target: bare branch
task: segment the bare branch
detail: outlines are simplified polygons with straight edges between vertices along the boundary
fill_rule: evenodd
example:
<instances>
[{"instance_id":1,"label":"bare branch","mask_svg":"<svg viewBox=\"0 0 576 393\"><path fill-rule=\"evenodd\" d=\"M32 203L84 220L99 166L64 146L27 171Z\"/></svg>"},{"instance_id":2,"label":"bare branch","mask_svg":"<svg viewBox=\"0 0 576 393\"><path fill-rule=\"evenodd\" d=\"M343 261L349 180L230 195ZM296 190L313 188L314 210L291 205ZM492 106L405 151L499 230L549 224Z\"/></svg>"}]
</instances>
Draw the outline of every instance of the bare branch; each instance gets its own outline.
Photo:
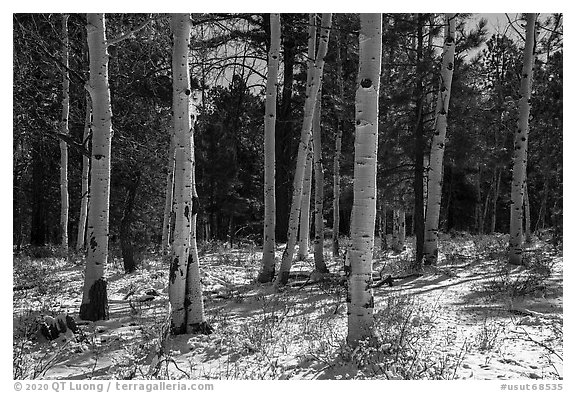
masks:
<instances>
[{"instance_id":1,"label":"bare branch","mask_svg":"<svg viewBox=\"0 0 576 393\"><path fill-rule=\"evenodd\" d=\"M129 38L136 33L143 29L149 24L153 21L154 21L160 18L154 18L149 15L147 20L140 24L139 26L132 30L116 38L107 40L106 45L107 46L115 45L122 41L123 41Z\"/></svg>"}]
</instances>

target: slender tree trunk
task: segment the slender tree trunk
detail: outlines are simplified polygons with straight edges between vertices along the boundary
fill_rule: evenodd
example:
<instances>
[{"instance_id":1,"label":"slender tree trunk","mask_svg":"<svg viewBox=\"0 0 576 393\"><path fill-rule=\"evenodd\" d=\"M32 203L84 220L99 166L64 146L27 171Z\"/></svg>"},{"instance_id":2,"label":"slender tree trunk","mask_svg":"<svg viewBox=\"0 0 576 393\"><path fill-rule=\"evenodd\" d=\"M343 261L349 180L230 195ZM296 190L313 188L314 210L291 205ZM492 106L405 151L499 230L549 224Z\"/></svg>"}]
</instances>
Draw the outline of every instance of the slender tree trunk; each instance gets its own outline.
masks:
<instances>
[{"instance_id":1,"label":"slender tree trunk","mask_svg":"<svg viewBox=\"0 0 576 393\"><path fill-rule=\"evenodd\" d=\"M406 234L406 227L405 210L400 208L396 208L393 212L393 247L394 251L398 252L402 252L404 249Z\"/></svg>"},{"instance_id":2,"label":"slender tree trunk","mask_svg":"<svg viewBox=\"0 0 576 393\"><path fill-rule=\"evenodd\" d=\"M430 165L428 175L428 192L425 227L424 256L426 264L433 265L437 264L438 254L438 235L442 188L442 178L443 158L445 149L445 145L447 125L447 116L448 112L454 64L455 42L455 14L446 14L445 38L441 70L441 80L436 109L435 129L430 156Z\"/></svg>"},{"instance_id":3,"label":"slender tree trunk","mask_svg":"<svg viewBox=\"0 0 576 393\"><path fill-rule=\"evenodd\" d=\"M313 159L312 144L309 145L309 152L306 161L306 166L304 174L302 197L300 216L298 247L297 260L306 260L308 256L309 250L310 226L310 214L311 192L312 181Z\"/></svg>"},{"instance_id":4,"label":"slender tree trunk","mask_svg":"<svg viewBox=\"0 0 576 393\"><path fill-rule=\"evenodd\" d=\"M176 141L175 152L175 176L174 183L175 223L169 282L169 296L172 313L172 329L175 334L182 334L186 332L187 324L187 308L185 303L187 287L187 277L190 252L190 237L192 229L192 166L190 154L191 150L191 125L189 107L189 102L191 93L188 60L188 52L191 28L190 14L172 14L171 27L173 35L173 52L172 61L173 83L173 115L174 133Z\"/></svg>"},{"instance_id":5,"label":"slender tree trunk","mask_svg":"<svg viewBox=\"0 0 576 393\"><path fill-rule=\"evenodd\" d=\"M91 193L87 232L88 246L83 297L80 309L80 318L93 321L108 319L107 283L104 276L104 271L108 257L109 219L111 144L112 136L112 115L108 77L108 62L109 56L107 52L104 14L87 14L87 31L90 60L90 78L87 87L90 94L93 108L91 167L91 182L90 187Z\"/></svg>"},{"instance_id":6,"label":"slender tree trunk","mask_svg":"<svg viewBox=\"0 0 576 393\"><path fill-rule=\"evenodd\" d=\"M492 194L492 190L495 185L495 180L493 175L492 179L493 179L488 190L487 191L485 196L483 209L482 218L482 233L483 233L487 232L485 228L488 216L487 217L488 212L488 208L490 199L490 195Z\"/></svg>"},{"instance_id":7,"label":"slender tree trunk","mask_svg":"<svg viewBox=\"0 0 576 393\"><path fill-rule=\"evenodd\" d=\"M497 210L498 200L500 192L501 174L501 168L497 168L495 175L495 179L496 185L495 187L492 208L492 213L490 233L494 233L496 229Z\"/></svg>"},{"instance_id":8,"label":"slender tree trunk","mask_svg":"<svg viewBox=\"0 0 576 393\"><path fill-rule=\"evenodd\" d=\"M414 92L414 97L416 101L415 112L416 121L414 131L414 160L415 164L414 175L414 231L416 239L416 259L413 266L414 270L420 270L422 266L422 262L424 254L424 232L425 228L424 221L424 195L423 184L424 178L424 127L423 116L425 95L424 90L425 66L423 56L423 31L425 18L422 14L418 14L417 18L416 53L416 76L417 80Z\"/></svg>"},{"instance_id":9,"label":"slender tree trunk","mask_svg":"<svg viewBox=\"0 0 576 393\"><path fill-rule=\"evenodd\" d=\"M211 334L214 330L212 326L208 324L205 317L202 293L202 286L200 272L200 264L197 246L197 220L199 208L199 200L196 187L195 162L194 126L196 122L198 113L196 109L198 105L193 105L190 112L192 121L190 126L189 137L189 147L186 158L190 162L191 190L192 204L191 202L190 249L187 269L186 282L186 295L185 299L187 328L185 333L192 334L198 333L207 334ZM232 247L234 232L233 216L231 216L229 224L230 242ZM192 102L195 103L201 96L196 92L192 92Z\"/></svg>"},{"instance_id":10,"label":"slender tree trunk","mask_svg":"<svg viewBox=\"0 0 576 393\"><path fill-rule=\"evenodd\" d=\"M385 252L388 248L387 237L387 210L386 205L383 200L381 211L381 235L380 233L381 239L381 250Z\"/></svg>"},{"instance_id":11,"label":"slender tree trunk","mask_svg":"<svg viewBox=\"0 0 576 393\"><path fill-rule=\"evenodd\" d=\"M46 245L48 238L47 213L48 209L45 190L47 186L46 182L47 176L47 164L44 152L47 147L42 137L32 141L32 187L33 191L31 201L31 213L30 236L30 241L31 245L37 247Z\"/></svg>"},{"instance_id":12,"label":"slender tree trunk","mask_svg":"<svg viewBox=\"0 0 576 393\"><path fill-rule=\"evenodd\" d=\"M163 224L161 245L162 255L168 255L170 251L171 220L172 216L174 181L175 150L175 141L174 128L172 126L169 150L168 155L168 160L167 177L165 195L165 202L163 218Z\"/></svg>"},{"instance_id":13,"label":"slender tree trunk","mask_svg":"<svg viewBox=\"0 0 576 393\"><path fill-rule=\"evenodd\" d=\"M528 189L528 184L526 181L525 185L524 204L525 226L525 242L527 243L531 243L532 241L531 221L530 210L529 196Z\"/></svg>"},{"instance_id":14,"label":"slender tree trunk","mask_svg":"<svg viewBox=\"0 0 576 393\"><path fill-rule=\"evenodd\" d=\"M357 346L360 340L373 338L373 316L374 300L372 290L372 261L376 212L376 180L378 137L378 104L382 50L382 14L360 14L361 27L359 41L359 61L358 84L356 92L356 124L354 182L354 201L351 222L351 246L349 250L348 293L347 301L348 309L348 329L347 342L353 346Z\"/></svg>"},{"instance_id":15,"label":"slender tree trunk","mask_svg":"<svg viewBox=\"0 0 576 393\"><path fill-rule=\"evenodd\" d=\"M314 215L315 219L314 254L315 268L317 272L324 273L328 272L324 259L324 220L323 222L324 180L322 154L321 129L321 92L322 86L319 87L320 91L316 103L312 132L313 151L314 155L313 159L314 165L315 203Z\"/></svg>"},{"instance_id":16,"label":"slender tree trunk","mask_svg":"<svg viewBox=\"0 0 576 393\"><path fill-rule=\"evenodd\" d=\"M131 226L133 219L133 213L136 196L141 174L136 173L133 179L130 180L127 186L127 192L123 215L121 220L119 236L124 268L125 273L130 273L136 270L137 265L134 254L134 248L132 242Z\"/></svg>"},{"instance_id":17,"label":"slender tree trunk","mask_svg":"<svg viewBox=\"0 0 576 393\"><path fill-rule=\"evenodd\" d=\"M287 21L282 23L283 33L282 39L283 59L283 84L281 100L278 110L277 123L275 131L276 161L276 168L275 181L276 189L275 193L276 199L276 225L275 229L276 241L281 242L286 242L287 238L291 200L290 195L292 191L291 186L291 170L293 138L293 96L294 70L296 59L296 46L294 34L291 30L294 28L293 16L290 14L282 14L282 19Z\"/></svg>"},{"instance_id":18,"label":"slender tree trunk","mask_svg":"<svg viewBox=\"0 0 576 393\"><path fill-rule=\"evenodd\" d=\"M545 228L546 224L545 220L546 214L546 209L548 197L549 183L549 172L547 168L544 172L545 176L544 185L540 204L540 208L538 213L538 217L535 226L536 230Z\"/></svg>"},{"instance_id":19,"label":"slender tree trunk","mask_svg":"<svg viewBox=\"0 0 576 393\"><path fill-rule=\"evenodd\" d=\"M79 251L84 250L85 246L86 228L86 224L90 197L89 190L90 156L82 155L82 171L81 190L82 194L78 228L76 250ZM90 97L86 94L86 116L83 137L84 145L87 146L89 138L91 138L91 126L92 106Z\"/></svg>"},{"instance_id":20,"label":"slender tree trunk","mask_svg":"<svg viewBox=\"0 0 576 393\"><path fill-rule=\"evenodd\" d=\"M518 105L519 111L518 129L515 134L513 174L511 196L512 202L510 212L510 246L509 263L519 265L523 263L522 220L522 204L524 200L524 194L526 179L526 152L528 143L530 104L532 85L533 62L535 50L535 28L536 14L526 14L526 34L523 65L520 92L520 97Z\"/></svg>"},{"instance_id":21,"label":"slender tree trunk","mask_svg":"<svg viewBox=\"0 0 576 393\"><path fill-rule=\"evenodd\" d=\"M335 149L333 169L333 233L332 238L333 242L332 246L333 256L335 257L339 256L340 209L340 163L342 147L342 135L344 123L344 103L345 99L344 94L343 67L342 68L341 47L342 44L341 39L342 34L340 31L336 36L337 41L336 46L337 66L337 78L339 93L339 105L337 109L337 125L335 143Z\"/></svg>"},{"instance_id":22,"label":"slender tree trunk","mask_svg":"<svg viewBox=\"0 0 576 393\"><path fill-rule=\"evenodd\" d=\"M275 168L275 145L276 107L278 83L278 71L281 27L280 22L280 14L270 14L270 34L271 34L269 55L268 60L268 72L266 88L266 103L264 123L264 131L265 137L264 148L265 152L264 163L264 200L265 204L264 221L264 245L262 261L262 269L258 278L258 282L271 282L275 273L275 247L276 237L275 233L276 219Z\"/></svg>"},{"instance_id":23,"label":"slender tree trunk","mask_svg":"<svg viewBox=\"0 0 576 393\"><path fill-rule=\"evenodd\" d=\"M307 259L309 251L310 227L310 206L314 154L313 151L314 147L311 141L308 148L309 150L306 159L302 192L302 196L300 216L299 233L299 244L297 256L298 261ZM316 20L316 15L310 12L309 17L308 39L306 96L310 96L310 88L313 76L316 47L316 37L317 33Z\"/></svg>"},{"instance_id":24,"label":"slender tree trunk","mask_svg":"<svg viewBox=\"0 0 576 393\"><path fill-rule=\"evenodd\" d=\"M307 149L311 134L314 106L319 93L320 82L322 75L324 64L324 58L327 52L330 31L332 18L332 14L328 13L322 15L319 50L314 66L314 73L309 89L310 95L306 98L304 112L304 123L302 129L293 187L293 197L290 212L288 240L285 250L283 254L279 274L276 280L276 285L285 285L288 279L296 242L302 194L303 176L305 168L305 161L307 153Z\"/></svg>"},{"instance_id":25,"label":"slender tree trunk","mask_svg":"<svg viewBox=\"0 0 576 393\"><path fill-rule=\"evenodd\" d=\"M479 163L477 166L476 187L476 194L477 196L475 204L475 226L477 235L483 233L483 226L484 221L483 220L484 216L482 214L482 189L481 187L482 169Z\"/></svg>"},{"instance_id":26,"label":"slender tree trunk","mask_svg":"<svg viewBox=\"0 0 576 393\"><path fill-rule=\"evenodd\" d=\"M61 204L60 220L61 230L61 247L64 252L68 252L68 226L69 204L68 181L68 151L67 144L64 140L60 140L60 152L61 156L60 167L60 182ZM69 111L70 107L69 100L70 100L69 93L70 92L68 71L69 57L68 20L69 14L62 14L62 61L63 65L62 74L62 112L61 117L60 132L65 135L69 135L68 123L69 125Z\"/></svg>"}]
</instances>

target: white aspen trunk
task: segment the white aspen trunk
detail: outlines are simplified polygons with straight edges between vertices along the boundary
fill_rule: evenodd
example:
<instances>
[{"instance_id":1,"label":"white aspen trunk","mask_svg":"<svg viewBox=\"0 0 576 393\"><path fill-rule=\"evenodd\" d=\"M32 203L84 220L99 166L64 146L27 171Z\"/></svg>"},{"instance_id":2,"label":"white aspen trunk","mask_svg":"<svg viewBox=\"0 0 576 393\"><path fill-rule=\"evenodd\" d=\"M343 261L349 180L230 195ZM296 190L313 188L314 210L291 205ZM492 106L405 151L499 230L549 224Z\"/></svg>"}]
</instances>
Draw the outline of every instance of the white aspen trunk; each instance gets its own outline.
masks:
<instances>
[{"instance_id":1,"label":"white aspen trunk","mask_svg":"<svg viewBox=\"0 0 576 393\"><path fill-rule=\"evenodd\" d=\"M298 247L297 260L307 260L309 249L310 225L310 205L311 193L312 177L313 161L312 144L310 144L309 152L307 157L303 183L302 198L300 216Z\"/></svg>"},{"instance_id":2,"label":"white aspen trunk","mask_svg":"<svg viewBox=\"0 0 576 393\"><path fill-rule=\"evenodd\" d=\"M190 148L187 152L186 159L190 161L191 173L191 193L192 198L191 211L190 242L190 248L188 262L186 282L186 301L185 299L187 324L186 333L191 334L198 333L209 334L213 332L213 328L206 322L205 318L202 293L202 286L200 272L200 264L197 246L197 215L199 208L199 200L196 187L195 178L195 165L194 126L198 113L196 109L200 100L201 95L199 91L192 91L190 112L192 120L189 134L190 140L189 144Z\"/></svg>"},{"instance_id":3,"label":"white aspen trunk","mask_svg":"<svg viewBox=\"0 0 576 393\"><path fill-rule=\"evenodd\" d=\"M445 147L447 120L454 64L455 42L455 14L446 14L445 37L441 70L441 81L436 110L435 131L432 142L430 157L430 165L428 175L428 189L425 228L424 251L425 264L436 265L438 257L438 231L442 189L442 177L443 159Z\"/></svg>"},{"instance_id":4,"label":"white aspen trunk","mask_svg":"<svg viewBox=\"0 0 576 393\"><path fill-rule=\"evenodd\" d=\"M312 132L314 172L315 196L315 227L314 250L314 254L315 270L321 273L327 273L328 271L325 263L323 254L324 246L324 224L323 219L324 181L322 157L321 128L321 91L322 87L320 86L320 92L316 102Z\"/></svg>"},{"instance_id":5,"label":"white aspen trunk","mask_svg":"<svg viewBox=\"0 0 576 393\"><path fill-rule=\"evenodd\" d=\"M83 154L81 189L82 194L78 228L76 250L81 252L85 247L86 224L89 202L89 182L90 162L90 158ZM86 114L83 138L86 146L89 138L90 138L91 126L92 107L89 95L86 95Z\"/></svg>"},{"instance_id":6,"label":"white aspen trunk","mask_svg":"<svg viewBox=\"0 0 576 393\"><path fill-rule=\"evenodd\" d=\"M513 175L511 191L510 229L509 254L509 263L519 265L523 263L522 207L524 199L524 194L526 178L526 169L527 151L529 128L530 102L532 86L532 80L535 46L535 28L536 14L531 13L526 15L526 33L523 65L520 90L518 130L515 133L513 166Z\"/></svg>"},{"instance_id":7,"label":"white aspen trunk","mask_svg":"<svg viewBox=\"0 0 576 393\"><path fill-rule=\"evenodd\" d=\"M324 57L326 56L331 26L332 17L331 13L322 14L319 49L314 66L314 73L309 88L309 94L306 98L304 112L304 119L298 151L296 168L293 185L293 198L289 217L288 240L285 250L283 254L279 273L275 281L276 285L284 285L287 283L290 270L296 242L302 194L303 178L308 144L310 140L314 108L319 91L320 81L322 77L324 62Z\"/></svg>"},{"instance_id":8,"label":"white aspen trunk","mask_svg":"<svg viewBox=\"0 0 576 393\"><path fill-rule=\"evenodd\" d=\"M342 136L344 101L344 84L342 75L343 71L342 66L342 62L340 48L340 34L336 34L337 42L336 54L337 58L337 79L339 91L340 106L337 108L338 120L335 143L335 150L333 168L333 224L332 245L333 257L339 257L339 246L340 196L340 165Z\"/></svg>"},{"instance_id":9,"label":"white aspen trunk","mask_svg":"<svg viewBox=\"0 0 576 393\"><path fill-rule=\"evenodd\" d=\"M168 169L165 194L165 203L163 217L163 224L161 246L162 254L167 255L170 251L170 235L173 200L174 178L175 152L175 146L176 144L174 132L174 128L172 125L168 159Z\"/></svg>"},{"instance_id":10,"label":"white aspen trunk","mask_svg":"<svg viewBox=\"0 0 576 393\"><path fill-rule=\"evenodd\" d=\"M297 256L297 260L304 260L308 257L309 247L310 213L310 203L312 179L313 161L313 144L309 142L308 153L306 157L306 161L304 175L302 190L302 196L299 229L299 237L298 242L299 244ZM316 51L316 37L317 33L316 20L316 15L310 12L309 17L308 34L307 71L306 94L307 98L310 94L310 89L313 76Z\"/></svg>"},{"instance_id":11,"label":"white aspen trunk","mask_svg":"<svg viewBox=\"0 0 576 393\"><path fill-rule=\"evenodd\" d=\"M275 136L276 108L278 80L279 57L281 28L280 19L280 14L274 14L270 13L270 25L271 37L269 54L268 59L268 72L266 86L266 98L264 124L264 149L265 153L264 162L264 240L262 263L262 269L258 278L258 282L271 282L274 276L276 263L275 254L276 245L275 240L276 213L275 178Z\"/></svg>"},{"instance_id":12,"label":"white aspen trunk","mask_svg":"<svg viewBox=\"0 0 576 393\"><path fill-rule=\"evenodd\" d=\"M376 198L377 194L376 183L378 136L378 104L382 50L382 14L360 14L359 59L358 83L356 93L356 123L354 177L354 201L351 218L351 246L349 250L348 293L347 300L348 312L348 329L347 342L354 347L363 339L371 339L373 335L373 314L374 302L372 290L372 261L376 212Z\"/></svg>"},{"instance_id":13,"label":"white aspen trunk","mask_svg":"<svg viewBox=\"0 0 576 393\"><path fill-rule=\"evenodd\" d=\"M90 77L87 87L91 97L93 117L92 128L91 174L90 188L91 192L87 234L88 247L82 303L80 309L80 319L95 321L108 318L107 284L104 275L104 271L108 257L110 180L111 145L112 135L112 115L108 77L108 56L106 44L105 23L104 14L87 14L87 35L90 58Z\"/></svg>"},{"instance_id":14,"label":"white aspen trunk","mask_svg":"<svg viewBox=\"0 0 576 393\"><path fill-rule=\"evenodd\" d=\"M64 66L62 72L62 108L60 132L65 135L69 135L69 111L70 107L69 100L69 90L70 92L68 71L69 61L69 51L68 24L69 14L62 14L62 62ZM68 227L69 205L68 180L68 147L65 141L61 139L60 144L61 161L60 164L60 177L61 209L60 219L61 229L61 246L63 251L67 253L68 249Z\"/></svg>"},{"instance_id":15,"label":"white aspen trunk","mask_svg":"<svg viewBox=\"0 0 576 393\"><path fill-rule=\"evenodd\" d=\"M189 106L189 100L191 96L188 58L188 51L190 39L191 22L189 14L172 14L171 19L171 27L173 35L173 52L172 61L173 83L173 117L174 133L176 141L175 152L174 202L175 218L174 237L172 245L172 249L169 282L169 296L172 314L172 329L175 334L182 334L186 332L187 324L185 300L186 296L188 268L188 262L190 254L190 239L192 228L192 195L191 124Z\"/></svg>"}]
</instances>

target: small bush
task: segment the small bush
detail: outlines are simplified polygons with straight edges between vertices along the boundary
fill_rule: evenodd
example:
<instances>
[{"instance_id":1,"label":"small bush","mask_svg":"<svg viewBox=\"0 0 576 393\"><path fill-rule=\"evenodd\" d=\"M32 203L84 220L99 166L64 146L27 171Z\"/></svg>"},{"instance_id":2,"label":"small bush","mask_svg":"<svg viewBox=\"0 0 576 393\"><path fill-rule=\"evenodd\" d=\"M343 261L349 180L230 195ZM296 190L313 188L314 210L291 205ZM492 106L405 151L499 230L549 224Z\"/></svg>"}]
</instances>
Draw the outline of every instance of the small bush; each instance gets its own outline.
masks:
<instances>
[{"instance_id":1,"label":"small bush","mask_svg":"<svg viewBox=\"0 0 576 393\"><path fill-rule=\"evenodd\" d=\"M546 287L546 279L550 277L555 263L554 259L549 255L537 252L533 252L525 256L525 265L519 268L519 271L515 272L511 271L509 265L504 265L499 271L497 276L486 285L486 289L497 295L503 294L510 298L515 298L533 294L540 291L545 291Z\"/></svg>"}]
</instances>

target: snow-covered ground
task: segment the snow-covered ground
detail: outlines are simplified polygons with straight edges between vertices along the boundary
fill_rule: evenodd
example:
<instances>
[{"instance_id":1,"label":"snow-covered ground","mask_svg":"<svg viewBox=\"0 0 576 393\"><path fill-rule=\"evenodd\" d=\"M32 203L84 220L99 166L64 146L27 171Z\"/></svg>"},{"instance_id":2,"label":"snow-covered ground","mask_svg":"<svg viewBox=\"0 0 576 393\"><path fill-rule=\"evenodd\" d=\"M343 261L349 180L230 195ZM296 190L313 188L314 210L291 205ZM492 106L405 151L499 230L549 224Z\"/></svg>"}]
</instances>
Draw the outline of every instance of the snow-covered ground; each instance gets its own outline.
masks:
<instances>
[{"instance_id":1,"label":"snow-covered ground","mask_svg":"<svg viewBox=\"0 0 576 393\"><path fill-rule=\"evenodd\" d=\"M77 318L83 281L83 265L80 259L67 262L60 258L31 259L27 257L14 257L14 370L16 378L113 379L149 378L274 379L428 378L441 379L562 379L562 257L539 240L527 251L536 266L552 267L552 274L544 280L520 267L510 267L503 263L505 242L502 236L465 236L443 239L439 267L425 270L423 275L395 279L393 286L381 285L374 288L377 344L366 344L355 350L346 346L346 291L338 274L342 261L332 259L329 251L325 253L330 271L336 273L320 281L309 273L313 270L312 253L309 260L294 263L289 285L278 292L272 285L255 283L260 261L258 249L252 245L231 249L222 245L202 245L200 250L206 316L216 332L210 335L165 336L168 306L167 286L168 270L159 255L147 255L137 272L125 276L117 259L107 269L110 320L80 325L83 336L69 334L53 341L45 339L35 331L42 316L67 313ZM375 283L388 276L408 276L403 272L410 260L410 248L402 253L375 251L374 272Z\"/></svg>"}]
</instances>

